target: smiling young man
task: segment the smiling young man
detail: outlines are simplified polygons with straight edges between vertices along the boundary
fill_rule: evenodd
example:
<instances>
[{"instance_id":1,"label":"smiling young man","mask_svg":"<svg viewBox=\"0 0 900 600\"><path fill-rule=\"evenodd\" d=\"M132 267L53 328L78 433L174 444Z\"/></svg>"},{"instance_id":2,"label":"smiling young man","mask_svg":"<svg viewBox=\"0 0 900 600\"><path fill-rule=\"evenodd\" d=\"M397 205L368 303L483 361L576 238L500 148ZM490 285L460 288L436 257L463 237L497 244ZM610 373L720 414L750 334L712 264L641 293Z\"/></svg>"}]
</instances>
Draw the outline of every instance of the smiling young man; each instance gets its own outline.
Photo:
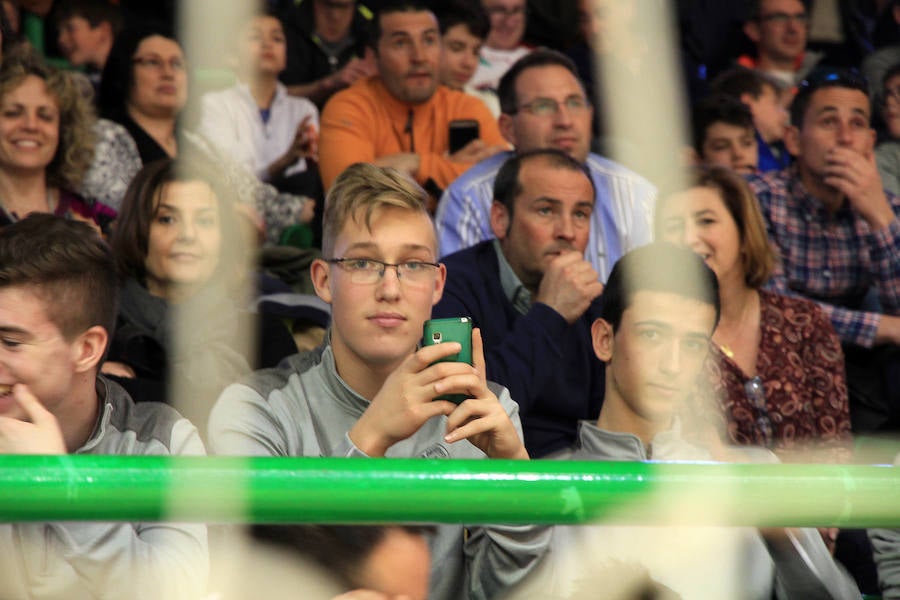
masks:
<instances>
[{"instance_id":1,"label":"smiling young man","mask_svg":"<svg viewBox=\"0 0 900 600\"><path fill-rule=\"evenodd\" d=\"M118 284L113 259L107 246L89 225L45 214L35 213L0 230L0 454L201 455L205 451L194 426L168 406L152 402L135 405L124 390L98 373L115 322ZM0 524L0 595L4 598L196 598L204 595L207 572L206 526L195 524L74 522Z\"/></svg>"},{"instance_id":2,"label":"smiling young man","mask_svg":"<svg viewBox=\"0 0 900 600\"><path fill-rule=\"evenodd\" d=\"M378 75L360 81L334 96L324 109L321 120L320 167L323 183L327 189L347 166L358 161L395 168L411 176L437 198L442 190L474 163L503 149L506 145L498 130L496 121L481 101L462 92L439 85L441 38L437 19L427 5L417 0L390 0L383 5L374 19L371 43L375 53ZM450 155L449 138L450 123L456 120L473 120L478 123L479 137Z\"/></svg>"},{"instance_id":3,"label":"smiling young man","mask_svg":"<svg viewBox=\"0 0 900 600\"><path fill-rule=\"evenodd\" d=\"M443 291L447 271L438 261L434 230L425 208L426 192L406 176L395 170L361 163L348 167L335 183L326 200L322 259L315 261L310 272L318 295L332 306L332 324L327 342L315 352L291 357L277 370L263 371L248 382L226 388L210 416L210 437L213 450L222 454L292 456L475 458L527 459L517 408L506 389L486 381L481 336L476 332L472 338L474 367L464 363L432 363L461 350L455 342L417 348L426 321ZM469 527L443 525L431 541L432 565L430 598L493 598L523 577L543 551L548 532L532 527ZM458 405L434 397L456 393L470 397Z\"/></svg>"},{"instance_id":4,"label":"smiling young man","mask_svg":"<svg viewBox=\"0 0 900 600\"><path fill-rule=\"evenodd\" d=\"M652 240L651 217L657 191L648 181L615 162L590 152L592 109L571 59L555 51L540 48L519 60L504 76L500 85L500 100L502 111L499 121L501 132L519 153L546 148L560 149L588 168L595 187L595 206L585 256L604 282L614 262L625 252ZM513 153L507 152L492 156L480 162L453 183L442 196L435 218L442 256L494 238L490 215L492 209L494 181L501 166Z\"/></svg>"},{"instance_id":5,"label":"smiling young man","mask_svg":"<svg viewBox=\"0 0 900 600\"><path fill-rule=\"evenodd\" d=\"M581 421L575 445L555 458L583 461L711 461L727 457L736 461L775 460L768 451L721 451L699 446L682 436L683 404L697 383L709 351L709 340L720 316L717 276L693 250L656 242L628 253L616 264L604 290L600 315L591 327L593 354L606 364L605 398L597 421ZM667 597L709 598L859 598L859 593L851 579L837 567L816 530L759 530L752 528L682 526L694 500L664 488L659 490L659 511L672 510L670 526L556 526L550 550L525 584L527 592L510 598L574 598L576 590L602 589L622 597ZM669 594L639 594L643 588L668 590Z\"/></svg>"},{"instance_id":6,"label":"smiling young man","mask_svg":"<svg viewBox=\"0 0 900 600\"><path fill-rule=\"evenodd\" d=\"M817 301L830 319L844 346L847 363L851 416L854 432L900 427L900 416L893 400L900 384L887 374L900 365L895 353L900 340L900 209L900 199L884 191L874 156L875 131L870 127L871 109L866 82L851 72L824 70L815 72L801 84L791 108L791 123L784 141L796 160L794 167L749 179L766 220L769 238L780 250L783 276L772 277L769 286L779 292L804 296Z\"/></svg>"},{"instance_id":7,"label":"smiling young man","mask_svg":"<svg viewBox=\"0 0 900 600\"><path fill-rule=\"evenodd\" d=\"M590 328L598 309L594 301L604 289L595 270L584 257L596 197L589 173L583 165L561 150L542 149L511 156L500 169L496 181L490 222L496 238L444 257L448 272L444 295L433 311L436 317L470 316L482 332L489 378L507 387L520 407L527 450L536 458L573 444L579 419L596 419L603 397L603 368L591 355Z\"/></svg>"}]
</instances>

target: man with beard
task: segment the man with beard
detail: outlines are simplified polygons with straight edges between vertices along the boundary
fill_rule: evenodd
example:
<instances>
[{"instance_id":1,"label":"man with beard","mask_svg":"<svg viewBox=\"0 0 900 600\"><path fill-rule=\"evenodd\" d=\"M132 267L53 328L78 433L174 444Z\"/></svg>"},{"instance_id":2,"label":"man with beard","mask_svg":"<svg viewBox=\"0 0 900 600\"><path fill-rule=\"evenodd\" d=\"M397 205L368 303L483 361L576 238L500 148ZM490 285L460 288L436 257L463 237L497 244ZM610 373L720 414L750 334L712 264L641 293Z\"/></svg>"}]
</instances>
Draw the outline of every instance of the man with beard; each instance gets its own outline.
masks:
<instances>
[{"instance_id":1,"label":"man with beard","mask_svg":"<svg viewBox=\"0 0 900 600\"><path fill-rule=\"evenodd\" d=\"M320 171L326 190L347 166L356 162L369 162L378 166L395 168L411 176L436 199L444 188L476 162L507 147L495 120L483 103L472 96L438 85L441 54L441 36L436 16L425 4L416 0L398 0L385 3L373 21L374 32L370 40L375 53L378 75L360 81L334 96L327 104L321 117ZM478 137L457 151L450 153L450 123L461 120L477 122Z\"/></svg>"}]
</instances>

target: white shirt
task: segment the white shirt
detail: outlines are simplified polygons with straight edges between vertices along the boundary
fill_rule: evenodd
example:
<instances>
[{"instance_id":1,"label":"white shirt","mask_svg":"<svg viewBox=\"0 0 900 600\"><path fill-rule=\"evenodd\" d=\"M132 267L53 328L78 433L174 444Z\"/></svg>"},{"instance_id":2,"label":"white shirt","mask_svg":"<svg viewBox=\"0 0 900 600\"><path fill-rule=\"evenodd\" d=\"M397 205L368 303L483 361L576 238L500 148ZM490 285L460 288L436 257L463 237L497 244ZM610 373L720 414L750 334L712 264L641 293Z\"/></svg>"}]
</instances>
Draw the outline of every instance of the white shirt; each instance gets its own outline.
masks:
<instances>
[{"instance_id":1,"label":"white shirt","mask_svg":"<svg viewBox=\"0 0 900 600\"><path fill-rule=\"evenodd\" d=\"M310 115L312 124L319 130L319 119L318 110L312 102L305 98L290 96L283 84L277 83L268 121L264 123L260 114L260 110L246 84L240 83L230 88L205 94L202 99L202 115L199 131L221 151L257 175L263 181L268 180L268 167L288 150L295 137L297 128L304 118ZM283 172L286 176L305 171L307 167L305 159L301 158Z\"/></svg>"},{"instance_id":2,"label":"white shirt","mask_svg":"<svg viewBox=\"0 0 900 600\"><path fill-rule=\"evenodd\" d=\"M517 60L531 52L531 49L524 46L520 46L512 50L503 50L490 48L485 45L481 48L478 67L468 86L481 90L497 90L502 77Z\"/></svg>"}]
</instances>

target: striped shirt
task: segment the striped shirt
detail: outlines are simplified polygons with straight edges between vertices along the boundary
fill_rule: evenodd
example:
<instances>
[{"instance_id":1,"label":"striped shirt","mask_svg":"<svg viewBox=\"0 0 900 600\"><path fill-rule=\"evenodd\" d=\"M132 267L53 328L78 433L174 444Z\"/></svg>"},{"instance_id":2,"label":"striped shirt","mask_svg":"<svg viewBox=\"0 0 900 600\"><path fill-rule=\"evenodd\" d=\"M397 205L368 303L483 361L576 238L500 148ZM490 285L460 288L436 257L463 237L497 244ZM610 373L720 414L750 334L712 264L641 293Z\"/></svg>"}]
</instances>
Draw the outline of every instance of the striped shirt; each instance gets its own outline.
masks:
<instances>
[{"instance_id":1,"label":"striped shirt","mask_svg":"<svg viewBox=\"0 0 900 600\"><path fill-rule=\"evenodd\" d=\"M595 154L590 154L586 162L596 190L596 196L588 245L584 256L599 274L601 281L606 281L613 265L621 255L652 240L652 221L656 190L647 180L612 161ZM441 255L444 256L495 237L490 227L490 209L493 198L493 184L500 167L514 153L504 152L495 155L475 165L452 183L445 191L440 201L435 218Z\"/></svg>"}]
</instances>

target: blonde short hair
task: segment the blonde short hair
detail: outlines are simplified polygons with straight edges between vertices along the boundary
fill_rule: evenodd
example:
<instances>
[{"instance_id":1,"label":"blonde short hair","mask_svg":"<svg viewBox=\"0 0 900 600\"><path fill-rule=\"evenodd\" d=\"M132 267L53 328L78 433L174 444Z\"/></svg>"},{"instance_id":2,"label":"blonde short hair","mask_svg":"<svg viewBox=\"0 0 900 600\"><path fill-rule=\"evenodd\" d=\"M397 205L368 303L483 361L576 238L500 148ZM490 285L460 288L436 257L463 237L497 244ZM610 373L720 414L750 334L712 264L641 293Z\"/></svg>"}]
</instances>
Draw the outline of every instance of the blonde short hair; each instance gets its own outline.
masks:
<instances>
[{"instance_id":1,"label":"blonde short hair","mask_svg":"<svg viewBox=\"0 0 900 600\"><path fill-rule=\"evenodd\" d=\"M346 168L335 181L326 198L323 219L323 233L322 246L323 256L331 258L335 241L342 228L349 218L355 219L358 212L364 208L364 223L369 228L374 210L384 207L398 207L429 216L426 207L428 196L424 189L408 176L395 169L387 167L379 167L366 163L355 163Z\"/></svg>"}]
</instances>

